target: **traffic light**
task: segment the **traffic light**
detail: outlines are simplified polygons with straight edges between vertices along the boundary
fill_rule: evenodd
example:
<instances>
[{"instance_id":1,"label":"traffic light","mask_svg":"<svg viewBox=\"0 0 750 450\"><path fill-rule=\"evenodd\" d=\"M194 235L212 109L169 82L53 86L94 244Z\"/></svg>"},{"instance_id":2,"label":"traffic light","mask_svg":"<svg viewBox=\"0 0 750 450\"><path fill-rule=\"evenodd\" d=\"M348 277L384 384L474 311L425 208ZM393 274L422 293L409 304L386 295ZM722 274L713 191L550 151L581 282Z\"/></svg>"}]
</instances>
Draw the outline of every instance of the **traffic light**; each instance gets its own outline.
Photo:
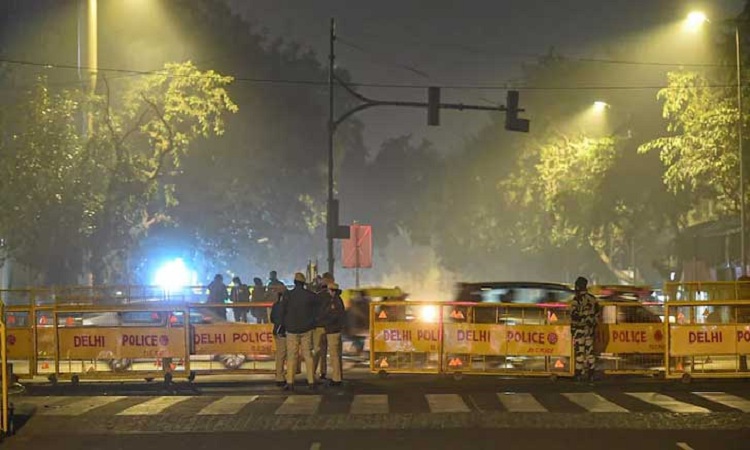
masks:
<instances>
[{"instance_id":1,"label":"traffic light","mask_svg":"<svg viewBox=\"0 0 750 450\"><path fill-rule=\"evenodd\" d=\"M506 116L505 129L510 131L529 132L530 123L528 119L522 119L518 118L519 91L508 90L507 94L506 105Z\"/></svg>"},{"instance_id":2,"label":"traffic light","mask_svg":"<svg viewBox=\"0 0 750 450\"><path fill-rule=\"evenodd\" d=\"M428 126L440 126L440 114L441 92L439 87L428 87Z\"/></svg>"},{"instance_id":3,"label":"traffic light","mask_svg":"<svg viewBox=\"0 0 750 450\"><path fill-rule=\"evenodd\" d=\"M336 199L331 199L328 204L327 225L327 237L333 239L350 239L350 227L339 225L339 201Z\"/></svg>"}]
</instances>

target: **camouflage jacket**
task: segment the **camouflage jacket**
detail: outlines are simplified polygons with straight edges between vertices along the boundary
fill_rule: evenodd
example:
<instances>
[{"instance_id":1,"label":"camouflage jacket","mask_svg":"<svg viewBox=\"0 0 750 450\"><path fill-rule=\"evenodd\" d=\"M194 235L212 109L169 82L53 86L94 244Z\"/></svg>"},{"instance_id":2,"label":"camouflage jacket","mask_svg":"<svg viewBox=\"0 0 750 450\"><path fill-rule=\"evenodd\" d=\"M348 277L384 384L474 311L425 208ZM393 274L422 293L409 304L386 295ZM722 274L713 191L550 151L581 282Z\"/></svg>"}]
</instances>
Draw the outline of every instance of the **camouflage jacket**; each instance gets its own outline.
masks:
<instances>
[{"instance_id":1,"label":"camouflage jacket","mask_svg":"<svg viewBox=\"0 0 750 450\"><path fill-rule=\"evenodd\" d=\"M599 311L599 307L597 299L590 293L587 292L583 294L576 294L571 304L571 322L573 326L595 327L597 323Z\"/></svg>"}]
</instances>

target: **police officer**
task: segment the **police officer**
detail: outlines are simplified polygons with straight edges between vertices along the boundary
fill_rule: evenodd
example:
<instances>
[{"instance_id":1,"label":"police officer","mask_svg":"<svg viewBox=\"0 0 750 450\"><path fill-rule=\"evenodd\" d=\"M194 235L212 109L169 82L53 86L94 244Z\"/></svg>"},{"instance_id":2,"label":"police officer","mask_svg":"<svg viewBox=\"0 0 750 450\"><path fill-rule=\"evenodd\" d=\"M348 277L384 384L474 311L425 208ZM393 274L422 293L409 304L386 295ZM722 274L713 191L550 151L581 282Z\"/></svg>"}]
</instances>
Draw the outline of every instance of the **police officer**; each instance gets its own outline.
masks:
<instances>
[{"instance_id":1,"label":"police officer","mask_svg":"<svg viewBox=\"0 0 750 450\"><path fill-rule=\"evenodd\" d=\"M294 289L286 292L282 304L282 322L286 331L287 356L286 365L286 390L293 390L295 370L300 352L304 360L308 385L310 389L315 389L313 358L312 349L313 331L315 324L315 316L317 312L317 299L315 295L305 288L306 280L304 274L297 272L294 278Z\"/></svg>"},{"instance_id":2,"label":"police officer","mask_svg":"<svg viewBox=\"0 0 750 450\"><path fill-rule=\"evenodd\" d=\"M346 318L344 305L340 295L339 285L332 281L327 284L328 300L324 307L322 318L325 328L327 348L330 351L332 374L330 386L340 386L342 381L342 347L341 334L344 328ZM321 359L325 361L327 355L323 354Z\"/></svg>"},{"instance_id":3,"label":"police officer","mask_svg":"<svg viewBox=\"0 0 750 450\"><path fill-rule=\"evenodd\" d=\"M273 324L273 334L275 345L275 377L276 385L280 387L285 387L287 383L285 379L284 366L287 359L287 352L286 331L283 325L283 304L285 287L276 285L268 289L268 295L269 299L273 298L273 304L271 310L271 321Z\"/></svg>"},{"instance_id":4,"label":"police officer","mask_svg":"<svg viewBox=\"0 0 750 450\"><path fill-rule=\"evenodd\" d=\"M332 297L329 290L329 285L334 283L334 278L331 273L326 272L319 281L316 297L317 307L315 325L313 333L313 352L315 373L318 373L321 380L326 380L327 370L327 365L328 343L326 328L326 310L332 301Z\"/></svg>"},{"instance_id":5,"label":"police officer","mask_svg":"<svg viewBox=\"0 0 750 450\"><path fill-rule=\"evenodd\" d=\"M599 306L596 299L587 289L588 280L583 277L578 277L575 282L575 295L571 307L571 328L575 358L575 370L577 379L594 381L595 361L594 349L595 333L599 310Z\"/></svg>"},{"instance_id":6,"label":"police officer","mask_svg":"<svg viewBox=\"0 0 750 450\"><path fill-rule=\"evenodd\" d=\"M229 297L227 287L223 281L223 276L220 274L216 274L212 282L208 286L209 293L207 303L210 304L225 304ZM218 308L215 310L208 310L210 311L209 315L212 317L218 315L223 321L227 321L227 315L226 308Z\"/></svg>"}]
</instances>

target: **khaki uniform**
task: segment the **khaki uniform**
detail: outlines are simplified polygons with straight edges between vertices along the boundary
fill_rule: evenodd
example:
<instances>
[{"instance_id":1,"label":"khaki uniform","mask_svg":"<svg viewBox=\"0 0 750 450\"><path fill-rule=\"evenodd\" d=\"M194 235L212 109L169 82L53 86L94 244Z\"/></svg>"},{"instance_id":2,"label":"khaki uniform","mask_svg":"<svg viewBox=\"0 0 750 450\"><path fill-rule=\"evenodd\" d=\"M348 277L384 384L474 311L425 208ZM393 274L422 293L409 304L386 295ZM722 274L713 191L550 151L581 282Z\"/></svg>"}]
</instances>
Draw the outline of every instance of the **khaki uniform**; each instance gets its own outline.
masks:
<instances>
[{"instance_id":1,"label":"khaki uniform","mask_svg":"<svg viewBox=\"0 0 750 450\"><path fill-rule=\"evenodd\" d=\"M275 382L285 382L285 376L284 365L287 359L287 340L285 336L274 335L275 345Z\"/></svg>"},{"instance_id":2,"label":"khaki uniform","mask_svg":"<svg viewBox=\"0 0 750 450\"><path fill-rule=\"evenodd\" d=\"M315 372L319 373L322 379L327 373L327 356L329 349L329 344L325 329L324 327L316 327L313 331L313 352Z\"/></svg>"},{"instance_id":3,"label":"khaki uniform","mask_svg":"<svg viewBox=\"0 0 750 450\"><path fill-rule=\"evenodd\" d=\"M305 369L307 381L310 386L314 385L314 372L312 346L313 330L302 333L293 333L287 332L286 341L286 381L290 386L294 384L295 367L297 367L299 355L301 354L305 364Z\"/></svg>"},{"instance_id":4,"label":"khaki uniform","mask_svg":"<svg viewBox=\"0 0 750 450\"><path fill-rule=\"evenodd\" d=\"M331 374L331 380L335 382L342 382L342 344L341 333L330 333L326 335L328 343L328 351L330 352L332 373Z\"/></svg>"}]
</instances>

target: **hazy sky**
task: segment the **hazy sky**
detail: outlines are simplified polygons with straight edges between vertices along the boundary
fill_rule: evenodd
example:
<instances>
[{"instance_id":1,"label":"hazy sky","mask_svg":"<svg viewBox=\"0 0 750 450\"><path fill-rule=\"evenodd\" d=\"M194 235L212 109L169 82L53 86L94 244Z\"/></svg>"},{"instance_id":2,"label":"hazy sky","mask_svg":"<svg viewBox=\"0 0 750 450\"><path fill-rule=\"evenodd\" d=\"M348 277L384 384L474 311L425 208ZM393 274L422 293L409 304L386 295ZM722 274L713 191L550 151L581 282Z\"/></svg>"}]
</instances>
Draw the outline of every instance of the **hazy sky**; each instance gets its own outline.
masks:
<instances>
[{"instance_id":1,"label":"hazy sky","mask_svg":"<svg viewBox=\"0 0 750 450\"><path fill-rule=\"evenodd\" d=\"M271 35L290 38L314 49L321 59L327 57L329 19L335 16L340 42L337 47L338 64L351 72L355 81L365 82L431 85L500 85L518 75L521 64L533 60L553 47L566 55L581 57L606 57L606 51L625 37L643 37L653 30L685 17L688 12L697 8L705 10L714 20L728 18L741 12L744 0L689 1L685 0L433 0L424 1L392 0L363 1L352 0L227 0L233 8L259 27L267 29ZM444 112L441 117L442 127L426 127L426 113L418 110L388 108L361 113L357 116L365 123L367 146L376 147L384 137L408 133L429 138L445 150L453 149L488 120L486 114L474 112ZM485 103L489 101L504 103L504 91L444 90L443 100ZM425 100L426 89L362 89L375 98Z\"/></svg>"}]
</instances>

